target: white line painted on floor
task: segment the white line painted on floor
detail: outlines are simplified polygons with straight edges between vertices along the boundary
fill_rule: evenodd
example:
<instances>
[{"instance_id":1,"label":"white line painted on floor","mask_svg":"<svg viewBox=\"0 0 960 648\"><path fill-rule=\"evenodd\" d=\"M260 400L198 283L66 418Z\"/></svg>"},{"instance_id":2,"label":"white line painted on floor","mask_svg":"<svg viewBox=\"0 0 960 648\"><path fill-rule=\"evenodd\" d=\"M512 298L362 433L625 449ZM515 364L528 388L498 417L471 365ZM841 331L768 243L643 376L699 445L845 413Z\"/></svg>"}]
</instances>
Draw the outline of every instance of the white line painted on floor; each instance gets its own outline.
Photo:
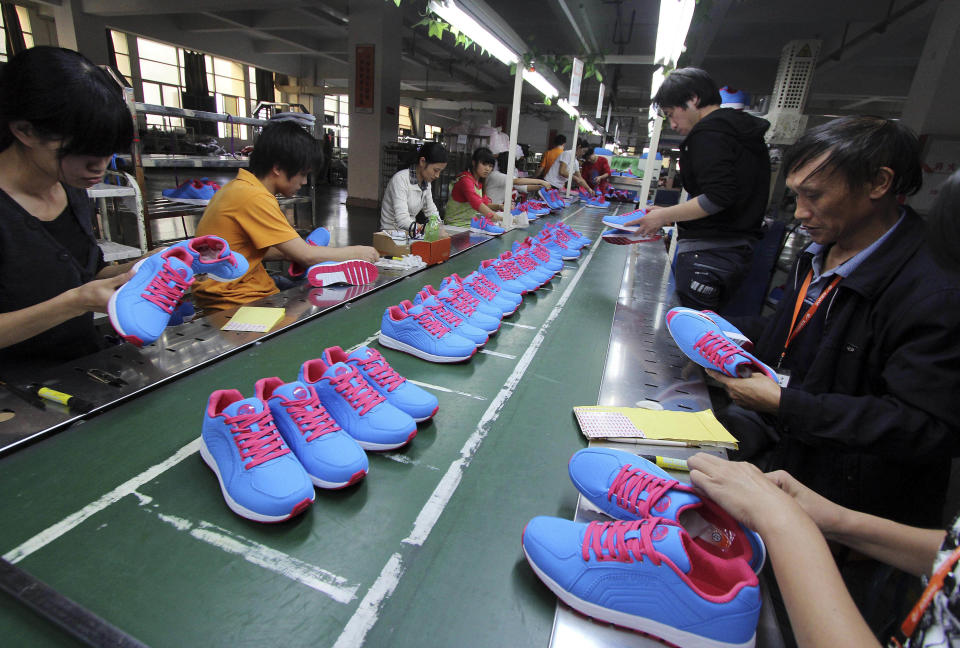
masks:
<instances>
[{"instance_id":1,"label":"white line painted on floor","mask_svg":"<svg viewBox=\"0 0 960 648\"><path fill-rule=\"evenodd\" d=\"M332 648L356 648L361 646L367 634L378 618L383 603L394 591L405 570L400 553L394 553L385 564L378 577L360 603L358 608L350 619Z\"/></svg>"},{"instance_id":2,"label":"white line painted on floor","mask_svg":"<svg viewBox=\"0 0 960 648\"><path fill-rule=\"evenodd\" d=\"M491 351L484 349L480 349L480 353L508 359L513 360L517 359L515 355L508 354L499 352Z\"/></svg>"},{"instance_id":3,"label":"white line painted on floor","mask_svg":"<svg viewBox=\"0 0 960 648\"><path fill-rule=\"evenodd\" d=\"M380 329L372 335L361 342L345 350L348 354L354 351L362 346L368 346L379 339Z\"/></svg>"},{"instance_id":4,"label":"white line painted on floor","mask_svg":"<svg viewBox=\"0 0 960 648\"><path fill-rule=\"evenodd\" d=\"M504 320L500 323L502 324L514 327L534 330L538 327L533 326L511 322Z\"/></svg>"},{"instance_id":5,"label":"white line painted on floor","mask_svg":"<svg viewBox=\"0 0 960 648\"><path fill-rule=\"evenodd\" d=\"M416 518L409 536L402 542L415 546L421 546L426 539L458 487L464 473L489 430L512 395L543 342L548 328L559 315L590 262L597 247L596 242L577 272L539 330L501 389L483 414L475 430L462 446L459 458L453 461ZM347 624L333 648L354 648L361 645L371 628L375 625L384 602L394 591L405 571L400 554L395 552L391 557Z\"/></svg>"},{"instance_id":6,"label":"white line painted on floor","mask_svg":"<svg viewBox=\"0 0 960 648\"><path fill-rule=\"evenodd\" d=\"M5 554L3 558L12 563L17 563L79 525L87 519L128 495L133 494L135 490L198 451L200 442L198 438L187 444L166 460L146 470L102 496L95 501L34 536Z\"/></svg>"},{"instance_id":7,"label":"white line painted on floor","mask_svg":"<svg viewBox=\"0 0 960 648\"><path fill-rule=\"evenodd\" d=\"M412 383L428 389L455 394L474 399L484 401L488 400L486 397L472 394L432 384L419 381L409 378L406 379Z\"/></svg>"},{"instance_id":8,"label":"white line painted on floor","mask_svg":"<svg viewBox=\"0 0 960 648\"><path fill-rule=\"evenodd\" d=\"M194 523L185 519L156 512L159 519L182 532L188 532L190 536L230 554L236 555L253 564L309 587L340 603L346 604L355 599L359 585L349 585L347 580L332 573L205 521Z\"/></svg>"},{"instance_id":9,"label":"white line painted on floor","mask_svg":"<svg viewBox=\"0 0 960 648\"><path fill-rule=\"evenodd\" d=\"M397 452L379 452L375 455L395 462L409 465L422 466L431 470L437 471L441 470L438 467L420 462L420 461L412 459L405 454Z\"/></svg>"}]
</instances>

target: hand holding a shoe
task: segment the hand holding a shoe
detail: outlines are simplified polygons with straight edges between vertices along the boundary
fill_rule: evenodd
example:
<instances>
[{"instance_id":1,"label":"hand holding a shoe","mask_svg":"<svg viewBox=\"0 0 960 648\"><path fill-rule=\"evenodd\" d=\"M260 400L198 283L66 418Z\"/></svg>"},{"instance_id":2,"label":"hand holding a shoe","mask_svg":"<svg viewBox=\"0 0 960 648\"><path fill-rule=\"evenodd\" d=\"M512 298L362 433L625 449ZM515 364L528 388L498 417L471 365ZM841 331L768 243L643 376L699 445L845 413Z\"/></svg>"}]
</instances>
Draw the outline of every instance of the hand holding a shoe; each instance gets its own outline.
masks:
<instances>
[{"instance_id":1,"label":"hand holding a shoe","mask_svg":"<svg viewBox=\"0 0 960 648\"><path fill-rule=\"evenodd\" d=\"M707 369L707 374L722 384L735 404L750 410L761 412L775 413L779 410L781 393L781 387L764 374L757 372L746 378L733 378L713 370Z\"/></svg>"},{"instance_id":2,"label":"hand holding a shoe","mask_svg":"<svg viewBox=\"0 0 960 648\"><path fill-rule=\"evenodd\" d=\"M663 218L662 214L657 214L664 208L657 206L648 206L646 210L646 214L639 220L635 224L638 228L637 232L642 235L649 237L658 234L661 228L670 223Z\"/></svg>"},{"instance_id":3,"label":"hand holding a shoe","mask_svg":"<svg viewBox=\"0 0 960 648\"><path fill-rule=\"evenodd\" d=\"M346 246L348 247L338 248L343 251L345 255L344 259L357 259L373 263L374 263L381 257L374 247L366 246Z\"/></svg>"},{"instance_id":4,"label":"hand holding a shoe","mask_svg":"<svg viewBox=\"0 0 960 648\"><path fill-rule=\"evenodd\" d=\"M121 274L103 279L96 279L70 290L71 301L79 313L94 312L106 313L109 300L113 293L137 273L131 269Z\"/></svg>"}]
</instances>

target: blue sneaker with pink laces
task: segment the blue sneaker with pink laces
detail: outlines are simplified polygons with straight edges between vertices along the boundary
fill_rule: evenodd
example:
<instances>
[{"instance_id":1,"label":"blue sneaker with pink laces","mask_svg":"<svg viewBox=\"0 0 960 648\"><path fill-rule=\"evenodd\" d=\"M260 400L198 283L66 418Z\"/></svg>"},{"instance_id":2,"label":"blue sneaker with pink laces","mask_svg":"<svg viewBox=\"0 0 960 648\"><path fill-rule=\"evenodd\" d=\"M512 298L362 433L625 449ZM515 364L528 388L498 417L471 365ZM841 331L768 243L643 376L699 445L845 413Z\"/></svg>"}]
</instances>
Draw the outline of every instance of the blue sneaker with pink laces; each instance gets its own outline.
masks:
<instances>
[{"instance_id":1,"label":"blue sneaker with pink laces","mask_svg":"<svg viewBox=\"0 0 960 648\"><path fill-rule=\"evenodd\" d=\"M303 363L299 373L299 381L311 385L320 401L338 424L365 450L376 451L392 450L404 446L416 436L417 430L416 424L410 416L391 405L363 376L356 368L341 362L328 365L321 357Z\"/></svg>"},{"instance_id":2,"label":"blue sneaker with pink laces","mask_svg":"<svg viewBox=\"0 0 960 648\"><path fill-rule=\"evenodd\" d=\"M721 559L703 550L681 526L658 518L628 521L580 523L541 515L531 520L522 534L522 549L535 574L561 601L588 617L648 634L675 645L715 648L749 648L753 646L761 607L759 583L755 574L743 559Z\"/></svg>"},{"instance_id":3,"label":"blue sneaker with pink laces","mask_svg":"<svg viewBox=\"0 0 960 648\"><path fill-rule=\"evenodd\" d=\"M407 310L398 305L386 308L382 319L378 341L382 346L407 353L431 362L444 363L453 363L469 360L478 350L474 342L457 334L421 306L415 306Z\"/></svg>"},{"instance_id":4,"label":"blue sneaker with pink laces","mask_svg":"<svg viewBox=\"0 0 960 648\"><path fill-rule=\"evenodd\" d=\"M241 255L231 251L227 242L220 237L209 235L189 239L176 244L170 247L180 247L189 253L193 258L191 269L195 275L206 274L209 278L222 282L233 281L245 275L249 268L247 260ZM137 268L141 261L133 267Z\"/></svg>"},{"instance_id":5,"label":"blue sneaker with pink laces","mask_svg":"<svg viewBox=\"0 0 960 648\"><path fill-rule=\"evenodd\" d=\"M377 350L364 346L357 348L348 355L339 345L325 349L323 356L328 364L343 362L355 368L366 378L367 382L380 392L390 404L411 416L418 423L426 421L433 417L439 409L439 402L437 397L409 381L394 370Z\"/></svg>"},{"instance_id":6,"label":"blue sneaker with pink laces","mask_svg":"<svg viewBox=\"0 0 960 648\"><path fill-rule=\"evenodd\" d=\"M747 377L756 372L764 375L775 382L779 382L774 370L730 339L723 331L723 327L706 314L695 310L678 307L667 312L666 319L667 328L681 350L697 364L735 378Z\"/></svg>"},{"instance_id":7,"label":"blue sneaker with pink laces","mask_svg":"<svg viewBox=\"0 0 960 648\"><path fill-rule=\"evenodd\" d=\"M123 339L139 347L152 343L162 334L179 302L194 280L193 257L183 247L170 247L163 251L148 257L135 265L136 274L112 294L108 302L108 313L111 325Z\"/></svg>"},{"instance_id":8,"label":"blue sneaker with pink laces","mask_svg":"<svg viewBox=\"0 0 960 648\"><path fill-rule=\"evenodd\" d=\"M740 524L723 509L710 500L701 498L689 485L676 480L660 467L630 452L600 447L580 450L571 457L568 468L571 481L588 501L610 517L622 520L637 520L652 517L661 517L681 524L700 547L722 559L743 558L757 574L763 566L766 553L765 546L759 535Z\"/></svg>"},{"instance_id":9,"label":"blue sneaker with pink laces","mask_svg":"<svg viewBox=\"0 0 960 648\"><path fill-rule=\"evenodd\" d=\"M369 466L366 454L356 441L343 430L326 410L311 387L298 381L287 383L276 377L259 379L255 385L255 395L268 405L280 434L306 471L315 486L326 489L341 489L361 481L368 474Z\"/></svg>"},{"instance_id":10,"label":"blue sneaker with pink laces","mask_svg":"<svg viewBox=\"0 0 960 648\"><path fill-rule=\"evenodd\" d=\"M501 319L514 313L518 307L519 303L498 293L499 289L496 285L489 282L483 283L478 280L478 275L474 272L465 279L455 273L443 279L440 284L441 290L451 286L465 291L476 298L483 304L487 304L490 310L484 310L488 314L493 314L492 310L499 311ZM519 296L515 297L520 300Z\"/></svg>"},{"instance_id":11,"label":"blue sneaker with pink laces","mask_svg":"<svg viewBox=\"0 0 960 648\"><path fill-rule=\"evenodd\" d=\"M245 398L238 390L216 390L209 397L203 422L200 443L200 456L216 475L224 498L229 508L238 515L259 522L278 522L286 520L306 510L314 500L315 492L309 476L285 443L275 424L268 406L258 398Z\"/></svg>"},{"instance_id":12,"label":"blue sneaker with pink laces","mask_svg":"<svg viewBox=\"0 0 960 648\"><path fill-rule=\"evenodd\" d=\"M421 308L453 331L453 333L469 340L479 347L483 346L489 339L489 333L478 327L471 325L468 319L442 305L434 296L425 296L422 290L417 296L419 300L416 305L408 300L403 300L399 305L404 311L408 312L416 306Z\"/></svg>"}]
</instances>

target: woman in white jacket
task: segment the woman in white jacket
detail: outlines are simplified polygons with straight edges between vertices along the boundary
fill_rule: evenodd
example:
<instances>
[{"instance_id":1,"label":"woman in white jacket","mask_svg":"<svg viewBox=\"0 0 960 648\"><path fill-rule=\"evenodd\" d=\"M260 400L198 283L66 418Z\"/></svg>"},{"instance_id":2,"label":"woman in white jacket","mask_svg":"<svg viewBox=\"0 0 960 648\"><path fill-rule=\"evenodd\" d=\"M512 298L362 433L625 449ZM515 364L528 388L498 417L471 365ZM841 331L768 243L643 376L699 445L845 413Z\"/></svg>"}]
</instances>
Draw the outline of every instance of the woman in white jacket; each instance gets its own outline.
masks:
<instances>
[{"instance_id":1,"label":"woman in white jacket","mask_svg":"<svg viewBox=\"0 0 960 648\"><path fill-rule=\"evenodd\" d=\"M411 224L416 222L418 233L422 231L429 217L440 214L432 198L431 182L438 178L447 165L447 152L441 144L434 142L427 142L422 145L417 153L416 162L408 168L398 171L391 179L385 191L381 208L381 229L408 231Z\"/></svg>"}]
</instances>

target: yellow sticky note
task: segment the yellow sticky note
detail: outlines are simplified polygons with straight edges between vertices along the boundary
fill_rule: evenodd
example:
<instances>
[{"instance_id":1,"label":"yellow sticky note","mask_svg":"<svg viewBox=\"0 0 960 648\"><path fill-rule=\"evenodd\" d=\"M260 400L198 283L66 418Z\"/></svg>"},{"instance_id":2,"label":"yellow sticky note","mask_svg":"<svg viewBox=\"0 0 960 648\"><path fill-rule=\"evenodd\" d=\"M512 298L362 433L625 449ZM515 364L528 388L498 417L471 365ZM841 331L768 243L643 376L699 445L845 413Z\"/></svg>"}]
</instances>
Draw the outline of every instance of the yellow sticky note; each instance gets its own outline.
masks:
<instances>
[{"instance_id":1,"label":"yellow sticky note","mask_svg":"<svg viewBox=\"0 0 960 648\"><path fill-rule=\"evenodd\" d=\"M225 330L251 332L269 332L285 315L285 308L242 306L221 329Z\"/></svg>"},{"instance_id":2,"label":"yellow sticky note","mask_svg":"<svg viewBox=\"0 0 960 648\"><path fill-rule=\"evenodd\" d=\"M737 448L737 441L718 421L711 410L692 412L673 411L626 407L579 406L573 410L583 433L589 438L629 438L638 443L689 445L706 445L730 448Z\"/></svg>"}]
</instances>

